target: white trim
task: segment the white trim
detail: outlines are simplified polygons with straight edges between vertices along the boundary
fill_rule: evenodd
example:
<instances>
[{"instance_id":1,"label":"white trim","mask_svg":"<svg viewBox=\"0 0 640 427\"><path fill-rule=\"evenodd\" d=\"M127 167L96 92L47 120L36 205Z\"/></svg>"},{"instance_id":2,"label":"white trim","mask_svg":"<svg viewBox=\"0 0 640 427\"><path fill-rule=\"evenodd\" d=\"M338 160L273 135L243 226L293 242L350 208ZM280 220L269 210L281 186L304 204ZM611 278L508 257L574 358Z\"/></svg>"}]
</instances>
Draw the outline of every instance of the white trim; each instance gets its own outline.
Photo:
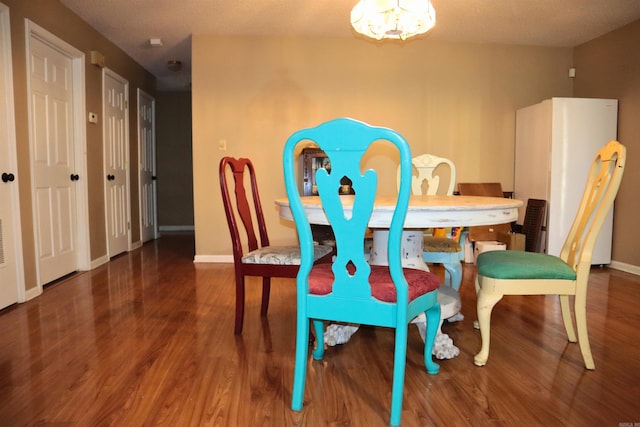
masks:
<instances>
[{"instance_id":1,"label":"white trim","mask_svg":"<svg viewBox=\"0 0 640 427\"><path fill-rule=\"evenodd\" d=\"M74 117L75 151L75 167L81 179L76 182L76 201L77 209L76 214L78 238L76 240L78 250L77 254L78 258L78 269L81 271L87 271L91 269L89 212L88 184L89 178L87 162L86 116L85 69L85 54L77 50L80 56L72 60L74 77Z\"/></svg>"},{"instance_id":2,"label":"white trim","mask_svg":"<svg viewBox=\"0 0 640 427\"><path fill-rule=\"evenodd\" d=\"M233 259L233 255L196 255L194 258L194 263L229 263L233 264L234 260Z\"/></svg>"},{"instance_id":3,"label":"white trim","mask_svg":"<svg viewBox=\"0 0 640 427\"><path fill-rule=\"evenodd\" d=\"M609 263L610 268L618 270L637 275L640 275L640 266L638 266L621 262L613 260L612 260L610 265Z\"/></svg>"},{"instance_id":4,"label":"white trim","mask_svg":"<svg viewBox=\"0 0 640 427\"><path fill-rule=\"evenodd\" d=\"M84 53L25 17L25 50L26 68L29 141L31 183L35 182L33 175L32 105L31 100L31 86L29 73L30 67L30 45L32 37L37 38L69 59L72 65L73 128L74 138L74 155L75 169L80 177L75 186L76 190L76 269L81 270L90 270L91 261L90 256L89 225L87 154L85 114L86 110L85 77L85 57ZM37 286L41 294L42 288L39 262L36 261L36 274ZM32 215L35 222L36 214L35 194L31 186ZM39 243L37 238L34 234L35 253L38 253Z\"/></svg>"},{"instance_id":5,"label":"white trim","mask_svg":"<svg viewBox=\"0 0 640 427\"><path fill-rule=\"evenodd\" d=\"M2 63L4 67L3 73L4 81L0 83L4 85L4 89L6 109L6 127L2 136L7 138L9 156L7 160L11 170L15 172L15 180L11 185L10 191L11 205L13 245L15 260L17 296L18 303L26 301L22 238L19 193L19 178L17 164L14 103L11 40L10 25L10 9L0 2L0 42L2 46L3 59Z\"/></svg>"},{"instance_id":6,"label":"white trim","mask_svg":"<svg viewBox=\"0 0 640 427\"><path fill-rule=\"evenodd\" d=\"M28 301L37 297L41 295L42 293L42 288L41 286L37 286L30 289L25 292L25 298L24 302Z\"/></svg>"},{"instance_id":7,"label":"white trim","mask_svg":"<svg viewBox=\"0 0 640 427\"><path fill-rule=\"evenodd\" d=\"M103 256L93 260L91 264L91 269L94 269L106 264L110 261L109 257L106 255Z\"/></svg>"}]
</instances>

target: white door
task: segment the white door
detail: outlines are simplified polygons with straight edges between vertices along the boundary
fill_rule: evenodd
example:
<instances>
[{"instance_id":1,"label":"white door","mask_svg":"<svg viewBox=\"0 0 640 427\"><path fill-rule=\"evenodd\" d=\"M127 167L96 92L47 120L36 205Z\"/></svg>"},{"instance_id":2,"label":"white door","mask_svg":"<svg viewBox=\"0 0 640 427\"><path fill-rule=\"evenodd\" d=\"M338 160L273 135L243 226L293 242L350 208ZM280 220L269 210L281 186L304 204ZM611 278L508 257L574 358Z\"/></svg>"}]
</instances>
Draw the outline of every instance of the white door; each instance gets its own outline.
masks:
<instances>
[{"instance_id":1,"label":"white door","mask_svg":"<svg viewBox=\"0 0 640 427\"><path fill-rule=\"evenodd\" d=\"M141 230L141 238L144 243L157 237L156 190L155 179L155 99L138 88L138 129L139 151L140 212Z\"/></svg>"},{"instance_id":2,"label":"white door","mask_svg":"<svg viewBox=\"0 0 640 427\"><path fill-rule=\"evenodd\" d=\"M0 309L22 300L23 296L19 299L19 294L24 287L24 281L22 255L20 215L18 195L16 144L14 124L12 62L9 21L9 9L0 2L0 172L1 176L0 187Z\"/></svg>"},{"instance_id":3,"label":"white door","mask_svg":"<svg viewBox=\"0 0 640 427\"><path fill-rule=\"evenodd\" d=\"M74 125L73 120L74 103L71 59L39 38L31 35L29 49L28 66L31 121L30 125L35 235L37 244L37 256L39 267L39 285L48 283L78 269L76 242L76 191L77 173L75 167Z\"/></svg>"},{"instance_id":4,"label":"white door","mask_svg":"<svg viewBox=\"0 0 640 427\"><path fill-rule=\"evenodd\" d=\"M129 209L128 184L129 180L128 171L129 162L128 125L128 82L112 71L105 68L103 72L104 138L105 200L108 240L108 256L112 257L128 250L129 244Z\"/></svg>"}]
</instances>

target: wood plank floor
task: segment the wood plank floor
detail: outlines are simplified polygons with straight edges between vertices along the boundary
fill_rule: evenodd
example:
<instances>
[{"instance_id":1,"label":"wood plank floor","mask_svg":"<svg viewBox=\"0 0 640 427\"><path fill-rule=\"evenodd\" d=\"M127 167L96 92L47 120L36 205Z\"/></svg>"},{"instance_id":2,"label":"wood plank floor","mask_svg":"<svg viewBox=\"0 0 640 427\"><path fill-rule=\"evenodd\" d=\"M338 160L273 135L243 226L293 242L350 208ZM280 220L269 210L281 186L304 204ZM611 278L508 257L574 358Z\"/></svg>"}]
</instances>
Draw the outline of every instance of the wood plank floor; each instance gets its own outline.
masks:
<instances>
[{"instance_id":1,"label":"wood plank floor","mask_svg":"<svg viewBox=\"0 0 640 427\"><path fill-rule=\"evenodd\" d=\"M0 311L0 425L121 426L383 426L388 424L392 368L393 334L391 330L362 328L347 345L329 348L324 361L310 363L303 412L290 411L294 353L295 301L294 280L284 279L273 282L269 317L259 318L259 280L249 280L244 335L233 336L233 270L231 265L193 264L194 242L191 234L174 234L165 236L90 272L79 273L47 287L41 297ZM462 352L458 358L441 362L440 375L426 375L421 358L421 341L416 328L410 330L402 421L404 426L615 426L640 423L640 277L609 269L593 269L588 304L589 329L596 371L585 371L578 346L567 342L560 317L559 303L552 297L505 297L494 310L491 355L487 366L478 369L471 361L480 344L479 333L471 327L474 317L473 265L465 265L462 293L464 321L444 325L444 332L452 336Z\"/></svg>"}]
</instances>

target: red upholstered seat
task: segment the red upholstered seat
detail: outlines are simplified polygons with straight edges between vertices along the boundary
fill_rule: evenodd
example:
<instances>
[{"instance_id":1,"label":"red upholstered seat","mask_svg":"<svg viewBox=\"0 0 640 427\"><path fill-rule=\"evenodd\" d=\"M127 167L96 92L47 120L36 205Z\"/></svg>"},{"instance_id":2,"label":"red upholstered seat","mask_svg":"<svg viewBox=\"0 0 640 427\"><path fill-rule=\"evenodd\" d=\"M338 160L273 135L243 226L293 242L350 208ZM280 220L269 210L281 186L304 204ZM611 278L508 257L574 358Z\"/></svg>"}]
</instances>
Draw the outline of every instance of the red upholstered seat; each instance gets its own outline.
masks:
<instances>
[{"instance_id":1,"label":"red upholstered seat","mask_svg":"<svg viewBox=\"0 0 640 427\"><path fill-rule=\"evenodd\" d=\"M396 302L396 289L387 266L372 265L369 280L371 287L372 296L380 301L391 302ZM437 289L439 285L439 280L437 276L432 273L416 269L404 268L403 272L409 287L408 292L409 302L420 296ZM309 276L309 293L317 295L326 295L331 293L334 277L331 264L317 264L312 269ZM348 265L348 269L352 274L354 269L352 265Z\"/></svg>"}]
</instances>

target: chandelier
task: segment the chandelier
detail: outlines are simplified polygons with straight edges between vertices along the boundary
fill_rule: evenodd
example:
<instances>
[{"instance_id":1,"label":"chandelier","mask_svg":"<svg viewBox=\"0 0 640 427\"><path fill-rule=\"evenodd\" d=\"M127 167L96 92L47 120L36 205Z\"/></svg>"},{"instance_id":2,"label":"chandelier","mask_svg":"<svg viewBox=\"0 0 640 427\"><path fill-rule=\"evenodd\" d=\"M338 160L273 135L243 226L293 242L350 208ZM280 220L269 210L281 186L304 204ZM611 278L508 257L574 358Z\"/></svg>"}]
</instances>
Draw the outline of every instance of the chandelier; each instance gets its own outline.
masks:
<instances>
[{"instance_id":1,"label":"chandelier","mask_svg":"<svg viewBox=\"0 0 640 427\"><path fill-rule=\"evenodd\" d=\"M435 25L436 17L435 11L429 0L359 0L351 12L351 23L356 32L377 40L385 39L399 39L403 40L427 32Z\"/></svg>"}]
</instances>

